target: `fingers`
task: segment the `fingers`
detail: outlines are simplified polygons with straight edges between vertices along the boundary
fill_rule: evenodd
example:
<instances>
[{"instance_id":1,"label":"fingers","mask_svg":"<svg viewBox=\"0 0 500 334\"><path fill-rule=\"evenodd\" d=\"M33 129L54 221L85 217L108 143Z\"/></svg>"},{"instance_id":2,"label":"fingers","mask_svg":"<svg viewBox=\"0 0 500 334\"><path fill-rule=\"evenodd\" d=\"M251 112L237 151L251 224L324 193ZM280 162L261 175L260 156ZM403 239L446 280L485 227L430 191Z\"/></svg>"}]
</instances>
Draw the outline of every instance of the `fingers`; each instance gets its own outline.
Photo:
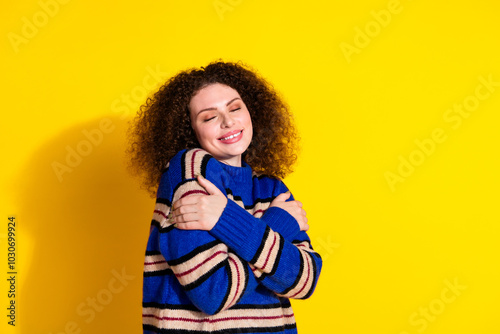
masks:
<instances>
[{"instance_id":1,"label":"fingers","mask_svg":"<svg viewBox=\"0 0 500 334\"><path fill-rule=\"evenodd\" d=\"M217 189L216 191L210 187L217 187L204 179L200 179L207 187L207 191L211 192L212 194L200 195L193 195L187 196L178 200L172 205L172 209L168 217L169 223L181 229L185 229L210 230L218 221L228 201L227 197ZM219 194L213 194L218 191Z\"/></svg>"},{"instance_id":2,"label":"fingers","mask_svg":"<svg viewBox=\"0 0 500 334\"><path fill-rule=\"evenodd\" d=\"M270 206L275 206L282 207L283 204L290 198L291 194L290 192L285 192L287 193L282 193L275 197L273 201L271 202Z\"/></svg>"},{"instance_id":3,"label":"fingers","mask_svg":"<svg viewBox=\"0 0 500 334\"><path fill-rule=\"evenodd\" d=\"M172 216L172 223L177 224L183 224L188 222L192 222L200 220L201 216L198 212L192 212L188 213L182 214L177 214Z\"/></svg>"},{"instance_id":4,"label":"fingers","mask_svg":"<svg viewBox=\"0 0 500 334\"><path fill-rule=\"evenodd\" d=\"M178 216L174 216L171 220L175 228L183 230L204 230L208 231L212 229L215 224L217 220L213 220L210 216L205 215L201 213L191 213Z\"/></svg>"},{"instance_id":5,"label":"fingers","mask_svg":"<svg viewBox=\"0 0 500 334\"><path fill-rule=\"evenodd\" d=\"M306 216L305 215L305 210L303 214L304 215L301 215L299 219L297 221L299 225L301 231L307 231L309 229L308 220Z\"/></svg>"},{"instance_id":6,"label":"fingers","mask_svg":"<svg viewBox=\"0 0 500 334\"><path fill-rule=\"evenodd\" d=\"M200 174L201 175L198 175L197 179L200 185L205 188L210 195L223 195L223 193L211 182L205 178Z\"/></svg>"},{"instance_id":7,"label":"fingers","mask_svg":"<svg viewBox=\"0 0 500 334\"><path fill-rule=\"evenodd\" d=\"M290 198L291 194L290 192L284 192L286 193L282 193L277 196L274 200L283 201L285 201Z\"/></svg>"},{"instance_id":8,"label":"fingers","mask_svg":"<svg viewBox=\"0 0 500 334\"><path fill-rule=\"evenodd\" d=\"M174 211L181 207L186 205L190 205L195 204L199 202L201 197L205 196L207 195L191 195L180 199L173 203L172 208L173 212Z\"/></svg>"}]
</instances>

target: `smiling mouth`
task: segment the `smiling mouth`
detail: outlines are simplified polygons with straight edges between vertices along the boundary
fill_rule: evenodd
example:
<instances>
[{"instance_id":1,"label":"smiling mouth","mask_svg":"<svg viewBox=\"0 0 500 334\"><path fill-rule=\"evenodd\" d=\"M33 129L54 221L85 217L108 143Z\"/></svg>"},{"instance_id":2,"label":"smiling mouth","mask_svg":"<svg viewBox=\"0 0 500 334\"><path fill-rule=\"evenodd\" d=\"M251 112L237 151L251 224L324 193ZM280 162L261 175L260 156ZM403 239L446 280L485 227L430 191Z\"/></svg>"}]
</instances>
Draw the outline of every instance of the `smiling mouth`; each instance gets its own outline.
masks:
<instances>
[{"instance_id":1,"label":"smiling mouth","mask_svg":"<svg viewBox=\"0 0 500 334\"><path fill-rule=\"evenodd\" d=\"M241 131L235 134L231 135L227 137L221 138L219 140L223 141L227 140L240 136L243 130L241 130Z\"/></svg>"}]
</instances>

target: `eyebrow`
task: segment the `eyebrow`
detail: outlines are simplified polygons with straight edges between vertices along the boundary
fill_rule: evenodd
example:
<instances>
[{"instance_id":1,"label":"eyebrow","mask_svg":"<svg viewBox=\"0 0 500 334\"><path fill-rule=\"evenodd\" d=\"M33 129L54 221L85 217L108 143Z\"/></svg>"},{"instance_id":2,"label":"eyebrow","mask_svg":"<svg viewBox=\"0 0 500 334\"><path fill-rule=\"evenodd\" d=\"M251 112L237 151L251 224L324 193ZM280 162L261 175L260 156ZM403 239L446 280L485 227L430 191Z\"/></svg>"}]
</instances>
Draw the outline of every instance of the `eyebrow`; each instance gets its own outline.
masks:
<instances>
[{"instance_id":1,"label":"eyebrow","mask_svg":"<svg viewBox=\"0 0 500 334\"><path fill-rule=\"evenodd\" d=\"M212 110L216 110L218 108L212 107L208 107L210 108L206 108L201 110L196 114L198 115L203 112L206 111ZM234 98L228 102L227 101L226 106L230 105L233 102L238 99L242 100L241 99L240 97L236 97Z\"/></svg>"}]
</instances>

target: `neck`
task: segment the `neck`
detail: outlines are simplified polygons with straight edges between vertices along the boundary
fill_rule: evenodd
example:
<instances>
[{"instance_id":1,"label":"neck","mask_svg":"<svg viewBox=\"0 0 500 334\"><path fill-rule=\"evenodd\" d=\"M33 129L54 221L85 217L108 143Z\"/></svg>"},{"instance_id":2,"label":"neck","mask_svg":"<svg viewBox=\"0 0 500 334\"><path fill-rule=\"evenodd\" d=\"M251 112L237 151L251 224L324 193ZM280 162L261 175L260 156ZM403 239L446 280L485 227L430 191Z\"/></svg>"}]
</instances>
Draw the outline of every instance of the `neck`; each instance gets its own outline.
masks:
<instances>
[{"instance_id":1,"label":"neck","mask_svg":"<svg viewBox=\"0 0 500 334\"><path fill-rule=\"evenodd\" d=\"M231 159L223 159L219 160L220 162L225 164L228 165L235 167L242 167L241 156L240 154L239 156L230 158Z\"/></svg>"}]
</instances>

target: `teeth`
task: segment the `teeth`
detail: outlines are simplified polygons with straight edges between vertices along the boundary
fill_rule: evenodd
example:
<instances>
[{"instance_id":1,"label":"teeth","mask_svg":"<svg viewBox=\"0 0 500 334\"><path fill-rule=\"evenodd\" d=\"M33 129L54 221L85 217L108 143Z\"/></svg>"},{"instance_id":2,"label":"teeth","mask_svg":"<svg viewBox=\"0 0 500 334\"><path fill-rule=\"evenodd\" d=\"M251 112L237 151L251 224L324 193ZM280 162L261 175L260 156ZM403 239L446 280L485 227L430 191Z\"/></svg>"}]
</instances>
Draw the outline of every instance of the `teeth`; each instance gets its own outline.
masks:
<instances>
[{"instance_id":1,"label":"teeth","mask_svg":"<svg viewBox=\"0 0 500 334\"><path fill-rule=\"evenodd\" d=\"M241 131L235 134L221 139L222 140L228 140L238 136L241 134Z\"/></svg>"}]
</instances>

